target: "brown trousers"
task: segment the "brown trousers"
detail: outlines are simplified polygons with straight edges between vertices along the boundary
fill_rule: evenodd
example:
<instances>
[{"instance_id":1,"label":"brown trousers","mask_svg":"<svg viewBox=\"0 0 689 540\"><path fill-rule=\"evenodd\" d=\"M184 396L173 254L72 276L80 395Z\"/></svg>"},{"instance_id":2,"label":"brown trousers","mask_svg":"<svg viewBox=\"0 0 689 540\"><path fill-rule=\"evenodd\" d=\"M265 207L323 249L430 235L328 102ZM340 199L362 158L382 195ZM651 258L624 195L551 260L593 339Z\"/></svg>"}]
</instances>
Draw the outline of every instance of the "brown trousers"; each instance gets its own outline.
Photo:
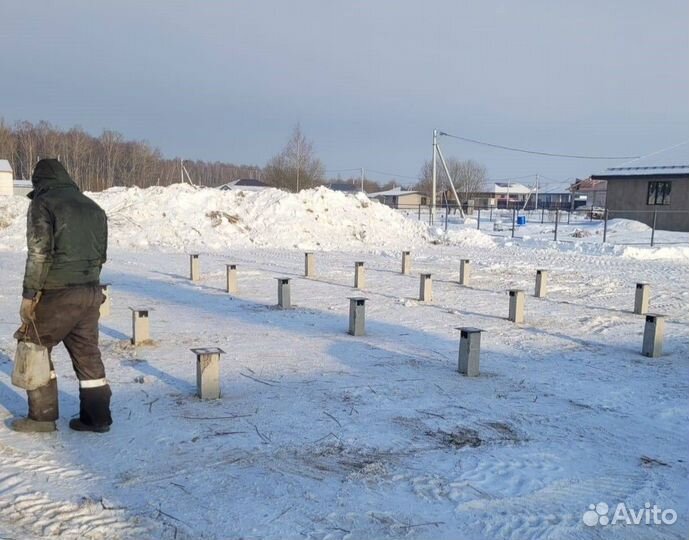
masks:
<instances>
[{"instance_id":1,"label":"brown trousers","mask_svg":"<svg viewBox=\"0 0 689 540\"><path fill-rule=\"evenodd\" d=\"M85 423L91 425L110 425L112 421L110 413L111 388L104 382L105 371L98 344L99 332L98 327L99 309L104 299L101 287L96 285L74 287L44 291L42 296L35 309L35 321L38 335L31 324L27 336L28 340L46 346L51 352L53 347L62 342L69 353L75 373L80 382L80 419ZM53 378L46 386L27 392L29 405L29 418L42 421L55 420L59 417L56 379ZM51 359L51 371L53 367Z\"/></svg>"}]
</instances>

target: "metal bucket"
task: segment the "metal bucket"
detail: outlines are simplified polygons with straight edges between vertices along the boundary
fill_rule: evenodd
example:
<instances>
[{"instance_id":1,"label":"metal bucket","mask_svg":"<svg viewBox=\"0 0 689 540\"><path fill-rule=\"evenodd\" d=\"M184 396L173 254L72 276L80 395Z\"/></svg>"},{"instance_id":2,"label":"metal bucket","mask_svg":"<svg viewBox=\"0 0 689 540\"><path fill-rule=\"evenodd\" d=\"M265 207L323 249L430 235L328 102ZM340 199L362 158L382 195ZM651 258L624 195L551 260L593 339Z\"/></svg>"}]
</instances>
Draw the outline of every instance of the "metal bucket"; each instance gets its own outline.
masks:
<instances>
[{"instance_id":1,"label":"metal bucket","mask_svg":"<svg viewBox=\"0 0 689 540\"><path fill-rule=\"evenodd\" d=\"M34 390L48 384L50 380L50 365L48 349L44 346L26 341L18 341L17 346L11 380L13 385L28 390Z\"/></svg>"}]
</instances>

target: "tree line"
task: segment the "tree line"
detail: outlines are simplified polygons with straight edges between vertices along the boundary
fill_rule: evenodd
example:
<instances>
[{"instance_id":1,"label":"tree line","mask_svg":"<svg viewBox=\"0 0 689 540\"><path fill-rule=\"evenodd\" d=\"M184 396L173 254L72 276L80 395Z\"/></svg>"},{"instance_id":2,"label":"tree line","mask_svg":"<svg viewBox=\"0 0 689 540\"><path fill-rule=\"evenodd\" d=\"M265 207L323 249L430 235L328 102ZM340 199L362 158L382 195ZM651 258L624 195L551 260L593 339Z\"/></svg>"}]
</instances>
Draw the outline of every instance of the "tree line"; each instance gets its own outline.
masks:
<instances>
[{"instance_id":1,"label":"tree line","mask_svg":"<svg viewBox=\"0 0 689 540\"><path fill-rule=\"evenodd\" d=\"M11 126L0 118L0 159L7 159L11 165L16 179L30 179L34 167L38 160L45 157L59 158L81 189L87 191L100 191L115 186L138 186L143 188L158 185L168 185L182 181L182 169L179 158L169 159L164 157L160 151L145 141L126 140L122 134L112 130L104 130L100 136L93 136L79 127L62 130L45 121L34 124L26 121L18 122ZM254 165L238 165L221 162L209 162L198 160L184 160L184 168L195 185L217 186L239 178L258 178L262 169Z\"/></svg>"},{"instance_id":2,"label":"tree line","mask_svg":"<svg viewBox=\"0 0 689 540\"><path fill-rule=\"evenodd\" d=\"M156 185L164 186L188 180L197 185L215 187L240 178L257 179L277 188L292 191L335 183L350 183L358 187L362 184L359 177L328 179L323 163L316 155L313 143L307 139L298 123L282 150L268 161L265 166L186 160L182 163L179 158L165 158L159 150L145 141L126 140L122 134L112 130L104 130L100 136L93 136L79 127L63 130L45 121L34 123L22 120L10 126L0 117L0 159L8 159L13 169L15 178L29 179L38 160L45 157L57 157L65 166L81 189L87 191L100 191L115 186L136 186L144 188ZM472 161L460 161L451 157L446 160L460 197L479 191L485 182L486 172L484 167ZM383 191L399 185L393 177L384 183L365 178L364 189L367 193ZM430 162L425 162L419 173L419 182L412 187L430 195ZM444 170L438 170L438 192L442 193L447 186Z\"/></svg>"}]
</instances>

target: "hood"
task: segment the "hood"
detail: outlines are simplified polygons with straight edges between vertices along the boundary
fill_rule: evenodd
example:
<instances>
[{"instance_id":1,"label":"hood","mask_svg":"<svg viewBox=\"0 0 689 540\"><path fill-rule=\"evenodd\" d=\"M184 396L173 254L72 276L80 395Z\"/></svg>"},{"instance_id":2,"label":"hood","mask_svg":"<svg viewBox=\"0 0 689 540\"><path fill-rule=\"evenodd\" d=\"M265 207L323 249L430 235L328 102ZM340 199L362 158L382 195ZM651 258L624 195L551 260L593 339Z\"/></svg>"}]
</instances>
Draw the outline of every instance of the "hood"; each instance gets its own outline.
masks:
<instances>
[{"instance_id":1,"label":"hood","mask_svg":"<svg viewBox=\"0 0 689 540\"><path fill-rule=\"evenodd\" d=\"M34 190L27 196L31 198L47 190L58 188L70 188L78 190L79 188L71 178L62 164L56 159L42 159L37 164L35 168L31 179Z\"/></svg>"}]
</instances>

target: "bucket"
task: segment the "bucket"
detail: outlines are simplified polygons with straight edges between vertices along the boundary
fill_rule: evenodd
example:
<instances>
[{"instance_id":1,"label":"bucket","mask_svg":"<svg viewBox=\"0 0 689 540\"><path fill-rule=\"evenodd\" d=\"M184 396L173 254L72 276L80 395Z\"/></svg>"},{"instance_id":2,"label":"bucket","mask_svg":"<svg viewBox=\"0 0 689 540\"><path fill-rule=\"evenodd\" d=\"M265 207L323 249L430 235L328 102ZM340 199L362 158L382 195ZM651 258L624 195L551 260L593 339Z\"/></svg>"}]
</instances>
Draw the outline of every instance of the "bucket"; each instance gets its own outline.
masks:
<instances>
[{"instance_id":1,"label":"bucket","mask_svg":"<svg viewBox=\"0 0 689 540\"><path fill-rule=\"evenodd\" d=\"M26 341L18 341L17 346L11 380L13 385L28 390L34 390L48 384L50 380L50 362L48 349L44 346Z\"/></svg>"},{"instance_id":2,"label":"bucket","mask_svg":"<svg viewBox=\"0 0 689 540\"><path fill-rule=\"evenodd\" d=\"M526 218L526 216L517 216L517 225L520 226L525 225L527 221Z\"/></svg>"}]
</instances>

